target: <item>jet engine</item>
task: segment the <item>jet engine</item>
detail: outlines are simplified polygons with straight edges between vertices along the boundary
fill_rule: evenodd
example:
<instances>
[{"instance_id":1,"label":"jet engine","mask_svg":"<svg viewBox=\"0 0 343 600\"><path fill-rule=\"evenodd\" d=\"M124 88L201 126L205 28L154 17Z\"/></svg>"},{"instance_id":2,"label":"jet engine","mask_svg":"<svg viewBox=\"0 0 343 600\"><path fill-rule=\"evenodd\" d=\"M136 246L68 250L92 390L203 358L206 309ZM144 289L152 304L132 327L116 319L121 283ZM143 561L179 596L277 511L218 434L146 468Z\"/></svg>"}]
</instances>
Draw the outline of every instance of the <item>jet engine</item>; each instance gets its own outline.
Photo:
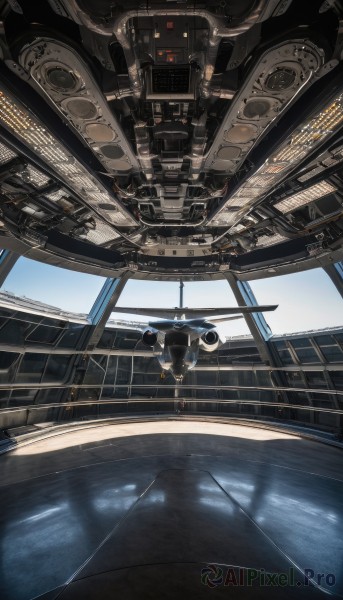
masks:
<instances>
[{"instance_id":1,"label":"jet engine","mask_svg":"<svg viewBox=\"0 0 343 600\"><path fill-rule=\"evenodd\" d=\"M157 332L150 329L146 329L148 330L145 330L142 336L142 341L146 346L153 347L157 342Z\"/></svg>"},{"instance_id":2,"label":"jet engine","mask_svg":"<svg viewBox=\"0 0 343 600\"><path fill-rule=\"evenodd\" d=\"M209 330L202 335L199 341L201 346L204 350L208 352L212 352L216 350L219 346L220 342L219 334L214 330Z\"/></svg>"}]
</instances>

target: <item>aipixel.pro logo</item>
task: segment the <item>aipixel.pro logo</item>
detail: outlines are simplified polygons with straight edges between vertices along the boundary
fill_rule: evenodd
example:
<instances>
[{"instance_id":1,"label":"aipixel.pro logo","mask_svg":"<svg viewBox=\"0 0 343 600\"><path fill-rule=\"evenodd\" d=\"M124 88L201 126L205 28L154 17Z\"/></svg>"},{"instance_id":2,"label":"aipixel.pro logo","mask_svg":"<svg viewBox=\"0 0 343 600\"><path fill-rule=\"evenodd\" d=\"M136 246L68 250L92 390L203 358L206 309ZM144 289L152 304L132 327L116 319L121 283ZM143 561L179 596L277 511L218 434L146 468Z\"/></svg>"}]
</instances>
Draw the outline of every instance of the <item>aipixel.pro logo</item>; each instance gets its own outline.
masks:
<instances>
[{"instance_id":1,"label":"aipixel.pro logo","mask_svg":"<svg viewBox=\"0 0 343 600\"><path fill-rule=\"evenodd\" d=\"M216 587L223 584L223 569L217 565L213 564L209 564L201 570L201 580L202 584L212 588Z\"/></svg>"}]
</instances>

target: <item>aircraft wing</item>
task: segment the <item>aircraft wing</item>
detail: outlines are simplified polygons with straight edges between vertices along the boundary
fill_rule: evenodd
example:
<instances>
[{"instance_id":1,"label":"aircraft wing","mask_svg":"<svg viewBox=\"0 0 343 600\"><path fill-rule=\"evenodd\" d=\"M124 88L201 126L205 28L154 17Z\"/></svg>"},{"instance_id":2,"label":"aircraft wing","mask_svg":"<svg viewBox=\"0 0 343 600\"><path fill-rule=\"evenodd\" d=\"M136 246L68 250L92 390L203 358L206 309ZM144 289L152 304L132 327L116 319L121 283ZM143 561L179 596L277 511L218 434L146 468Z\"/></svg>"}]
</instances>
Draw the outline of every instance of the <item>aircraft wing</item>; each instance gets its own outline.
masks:
<instances>
[{"instance_id":1,"label":"aircraft wing","mask_svg":"<svg viewBox=\"0 0 343 600\"><path fill-rule=\"evenodd\" d=\"M170 308L135 308L115 306L112 310L112 312L135 314L143 316L157 317L164 319L173 319L177 317L180 318L183 314L186 319L198 318L202 318L214 321L213 317L219 317L224 319L225 315L229 315L272 311L276 309L278 305L258 305L260 306L249 307L245 306L241 307L205 308Z\"/></svg>"},{"instance_id":2,"label":"aircraft wing","mask_svg":"<svg viewBox=\"0 0 343 600\"><path fill-rule=\"evenodd\" d=\"M243 318L243 315L239 315L235 316L216 316L212 317L209 319L211 323L215 324Z\"/></svg>"}]
</instances>

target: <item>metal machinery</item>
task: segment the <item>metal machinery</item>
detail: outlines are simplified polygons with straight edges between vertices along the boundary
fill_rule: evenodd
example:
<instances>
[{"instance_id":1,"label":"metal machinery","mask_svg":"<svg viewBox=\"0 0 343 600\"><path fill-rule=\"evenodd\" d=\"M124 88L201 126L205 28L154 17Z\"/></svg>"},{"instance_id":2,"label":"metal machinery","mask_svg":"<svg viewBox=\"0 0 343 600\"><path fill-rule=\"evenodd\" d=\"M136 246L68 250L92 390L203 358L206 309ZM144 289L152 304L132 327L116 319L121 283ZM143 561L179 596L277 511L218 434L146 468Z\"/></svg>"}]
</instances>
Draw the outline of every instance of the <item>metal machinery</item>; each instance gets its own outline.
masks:
<instances>
[{"instance_id":1,"label":"metal machinery","mask_svg":"<svg viewBox=\"0 0 343 600\"><path fill-rule=\"evenodd\" d=\"M295 260L303 268L338 260L342 257L342 163L343 159L342 8L340 1L293 2L288 0L181 2L115 2L87 0L42 0L33 3L25 0L1 1L0 74L0 148L1 246L54 264L59 256L67 267L113 275L129 268L140 278L216 279L230 269L242 278L259 276L259 269L274 269L271 274L285 272Z\"/></svg>"},{"instance_id":2,"label":"metal machinery","mask_svg":"<svg viewBox=\"0 0 343 600\"><path fill-rule=\"evenodd\" d=\"M15 304L16 316L2 303L3 409L20 407L20 380L33 404L95 399L120 393L121 360L129 397L135 377L132 352L137 344L121 347L121 336L103 329L128 278L177 281L203 281L227 278L240 306L257 307L247 281L323 266L343 294L343 183L343 36L343 7L340 1L257 0L148 2L93 0L1 0L0 5L0 243L0 278L2 282L18 255L75 270L106 276L107 281L86 321L69 318L60 325L53 312L46 318ZM251 387L270 388L276 411L281 403L292 405L306 387L301 404L310 406L311 415L320 410L324 427L326 405L319 407L311 369L323 372L319 389L326 387L334 414L329 425L341 431L341 368L329 368L321 340L312 342L319 364L307 369L290 341L291 362L282 363L288 348L268 340L271 332L261 316L245 314L254 339L254 363L259 363L243 399L261 404ZM230 357L230 346L205 364L201 357L193 376L195 388L202 385L202 367L210 384L210 370L222 370L216 387L235 381L233 399L220 389L219 400L239 399L251 368L243 358ZM140 364L142 375L136 382L156 386L156 375ZM327 335L335 356L342 353L341 332ZM34 382L27 376L33 363L38 372ZM218 398L215 388L205 391L211 401ZM75 326L81 338L63 342L75 333ZM62 329L61 339L52 329ZM222 374L227 366L230 381Z\"/></svg>"}]
</instances>

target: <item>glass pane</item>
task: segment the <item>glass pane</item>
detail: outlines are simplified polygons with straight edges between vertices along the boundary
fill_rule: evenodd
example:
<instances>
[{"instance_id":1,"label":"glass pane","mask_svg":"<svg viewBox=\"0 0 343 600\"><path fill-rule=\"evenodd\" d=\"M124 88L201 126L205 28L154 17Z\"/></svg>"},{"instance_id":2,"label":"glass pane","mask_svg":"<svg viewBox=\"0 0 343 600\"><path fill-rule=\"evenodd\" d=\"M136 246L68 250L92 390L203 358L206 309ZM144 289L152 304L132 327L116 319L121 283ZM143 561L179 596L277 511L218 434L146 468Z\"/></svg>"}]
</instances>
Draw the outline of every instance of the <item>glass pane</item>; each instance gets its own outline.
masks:
<instances>
[{"instance_id":1,"label":"glass pane","mask_svg":"<svg viewBox=\"0 0 343 600\"><path fill-rule=\"evenodd\" d=\"M322 352L325 358L328 362L343 362L343 353L341 349L337 346L333 346L331 347L322 347Z\"/></svg>"},{"instance_id":2,"label":"glass pane","mask_svg":"<svg viewBox=\"0 0 343 600\"><path fill-rule=\"evenodd\" d=\"M21 257L10 272L1 289L19 296L28 298L45 304L65 311L84 314L88 314L106 278L60 268L29 259Z\"/></svg>"},{"instance_id":3,"label":"glass pane","mask_svg":"<svg viewBox=\"0 0 343 600\"><path fill-rule=\"evenodd\" d=\"M0 371L7 370L8 370L17 359L19 355L17 353L0 351Z\"/></svg>"},{"instance_id":4,"label":"glass pane","mask_svg":"<svg viewBox=\"0 0 343 600\"><path fill-rule=\"evenodd\" d=\"M54 344L57 338L61 334L59 329L43 326L38 326L29 334L27 338L27 342L35 342L43 344Z\"/></svg>"},{"instance_id":5,"label":"glass pane","mask_svg":"<svg viewBox=\"0 0 343 600\"><path fill-rule=\"evenodd\" d=\"M290 341L292 345L295 349L300 348L312 348L310 340L307 338L300 338L298 339L291 339Z\"/></svg>"},{"instance_id":6,"label":"glass pane","mask_svg":"<svg viewBox=\"0 0 343 600\"><path fill-rule=\"evenodd\" d=\"M47 358L47 354L36 354L26 353L22 360L19 373L17 376L16 382L35 383L40 381L43 373Z\"/></svg>"},{"instance_id":7,"label":"glass pane","mask_svg":"<svg viewBox=\"0 0 343 600\"><path fill-rule=\"evenodd\" d=\"M307 363L316 363L320 362L320 360L317 354L314 349L310 348L305 348L307 349L297 349L296 353L300 361L300 362Z\"/></svg>"},{"instance_id":8,"label":"glass pane","mask_svg":"<svg viewBox=\"0 0 343 600\"><path fill-rule=\"evenodd\" d=\"M313 371L314 372L305 372L307 380L309 387L314 388L316 387L324 389L327 388L327 383L325 378L323 374L322 373Z\"/></svg>"},{"instance_id":9,"label":"glass pane","mask_svg":"<svg viewBox=\"0 0 343 600\"><path fill-rule=\"evenodd\" d=\"M70 362L71 356L55 355L49 355L48 360L43 380L44 382L53 381L62 381L65 379L66 373Z\"/></svg>"},{"instance_id":10,"label":"glass pane","mask_svg":"<svg viewBox=\"0 0 343 600\"><path fill-rule=\"evenodd\" d=\"M280 358L282 362L284 365L293 364L293 362L294 362L290 353L289 350L280 350L279 353Z\"/></svg>"},{"instance_id":11,"label":"glass pane","mask_svg":"<svg viewBox=\"0 0 343 600\"><path fill-rule=\"evenodd\" d=\"M273 312L265 313L265 317L274 334L278 334L322 329L328 327L343 326L342 299L331 280L321 268L255 281L251 281L250 284L258 302L262 304L278 304L278 308Z\"/></svg>"},{"instance_id":12,"label":"glass pane","mask_svg":"<svg viewBox=\"0 0 343 600\"><path fill-rule=\"evenodd\" d=\"M333 383L334 388L338 390L343 390L343 372L341 371L336 371L338 372L332 371L330 373L330 377ZM342 396L340 396L340 399L343 400Z\"/></svg>"},{"instance_id":13,"label":"glass pane","mask_svg":"<svg viewBox=\"0 0 343 600\"><path fill-rule=\"evenodd\" d=\"M323 336L319 336L315 337L315 341L321 346L322 345L331 345L336 342L335 341L333 337L328 335L321 335Z\"/></svg>"}]
</instances>

